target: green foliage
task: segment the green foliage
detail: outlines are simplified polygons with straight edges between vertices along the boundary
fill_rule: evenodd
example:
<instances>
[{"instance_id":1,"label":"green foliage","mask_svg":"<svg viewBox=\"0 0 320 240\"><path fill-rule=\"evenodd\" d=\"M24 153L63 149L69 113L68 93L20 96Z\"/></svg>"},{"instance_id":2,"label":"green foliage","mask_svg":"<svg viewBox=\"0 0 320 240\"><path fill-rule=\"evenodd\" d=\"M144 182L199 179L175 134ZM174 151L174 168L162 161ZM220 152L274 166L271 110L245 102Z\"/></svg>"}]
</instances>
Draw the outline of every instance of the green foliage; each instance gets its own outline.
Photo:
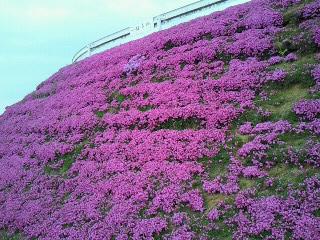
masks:
<instances>
[{"instance_id":1,"label":"green foliage","mask_svg":"<svg viewBox=\"0 0 320 240\"><path fill-rule=\"evenodd\" d=\"M239 126L246 122L252 122L254 126L255 125L261 122L267 121L270 119L266 116L263 116L255 110L248 110L242 114L239 118L234 121L233 121L232 125L231 130L232 131L234 132Z\"/></svg>"},{"instance_id":2,"label":"green foliage","mask_svg":"<svg viewBox=\"0 0 320 240\"><path fill-rule=\"evenodd\" d=\"M250 141L250 136L238 134L237 134L233 137L234 143L234 144L237 148L238 149L243 145L248 142Z\"/></svg>"},{"instance_id":3,"label":"green foliage","mask_svg":"<svg viewBox=\"0 0 320 240\"><path fill-rule=\"evenodd\" d=\"M205 40L210 41L214 38L213 37L211 33L205 33L207 34L203 34L200 38L201 40Z\"/></svg>"},{"instance_id":4,"label":"green foliage","mask_svg":"<svg viewBox=\"0 0 320 240\"><path fill-rule=\"evenodd\" d=\"M278 165L274 167L269 171L269 175L277 180L276 184L286 187L289 185L294 185L292 186L298 187L305 179L314 175L318 173L320 171L319 170L311 168L300 168L297 166L290 165L286 164L278 164Z\"/></svg>"},{"instance_id":5,"label":"green foliage","mask_svg":"<svg viewBox=\"0 0 320 240\"><path fill-rule=\"evenodd\" d=\"M121 103L126 100L126 96L121 94L119 94L116 96L116 100L120 103Z\"/></svg>"},{"instance_id":6,"label":"green foliage","mask_svg":"<svg viewBox=\"0 0 320 240\"><path fill-rule=\"evenodd\" d=\"M233 234L235 231L235 230L234 226L227 225L224 221L227 219L228 219L235 215L237 212L235 208L232 208L228 210L227 211L224 215L220 216L218 220L215 221L215 223L217 227L217 229L212 229L208 234L210 239L224 239L229 240L233 239ZM231 199L230 197L229 201Z\"/></svg>"},{"instance_id":7,"label":"green foliage","mask_svg":"<svg viewBox=\"0 0 320 240\"><path fill-rule=\"evenodd\" d=\"M257 183L256 179L249 179L242 177L239 180L239 185L241 190L251 188L256 186L257 184Z\"/></svg>"},{"instance_id":8,"label":"green foliage","mask_svg":"<svg viewBox=\"0 0 320 240\"><path fill-rule=\"evenodd\" d=\"M198 160L198 162L202 163L204 166L206 170L209 174L209 177L212 179L218 176L218 175L223 176L227 171L227 167L230 161L230 157L227 151L223 148L222 148L219 153L219 154L212 158L206 157L204 157Z\"/></svg>"},{"instance_id":9,"label":"green foliage","mask_svg":"<svg viewBox=\"0 0 320 240\"><path fill-rule=\"evenodd\" d=\"M283 21L285 26L297 26L301 21L302 16L301 15L300 11L302 8L302 6L300 5L296 5L287 9L283 14Z\"/></svg>"},{"instance_id":10,"label":"green foliage","mask_svg":"<svg viewBox=\"0 0 320 240\"><path fill-rule=\"evenodd\" d=\"M314 85L314 80L311 73L313 66L316 62L314 58L314 57L313 53L312 55L307 55L302 57L297 61L291 64L287 63L290 67L291 67L292 71L288 70L289 74L285 80L284 84L282 86L287 87L293 84L300 84L304 87L308 88Z\"/></svg>"},{"instance_id":11,"label":"green foliage","mask_svg":"<svg viewBox=\"0 0 320 240\"><path fill-rule=\"evenodd\" d=\"M298 60L292 63L290 62L283 63L270 67L270 70L273 71L277 69L282 69L288 73L288 75L283 82L279 83L271 82L267 84L263 89L270 94L270 99L266 101L263 101L259 99L256 100L256 104L261 107L271 112L270 120L276 121L277 120L287 120L293 123L299 122L297 116L293 113L292 108L294 104L298 101L302 99L314 98L316 96L311 96L309 92L309 88L313 86L315 82L311 73L316 61L313 54L307 54L309 55L300 56Z\"/></svg>"},{"instance_id":12,"label":"green foliage","mask_svg":"<svg viewBox=\"0 0 320 240\"><path fill-rule=\"evenodd\" d=\"M288 88L282 88L277 91L274 95L270 96L269 100L259 102L259 106L263 107L263 108L272 113L270 120L287 120L293 123L297 122L298 120L297 116L292 112L292 109L295 103L300 100L306 98L308 95L308 89L303 87L302 85L294 85Z\"/></svg>"},{"instance_id":13,"label":"green foliage","mask_svg":"<svg viewBox=\"0 0 320 240\"><path fill-rule=\"evenodd\" d=\"M0 240L20 240L24 239L22 234L20 233L9 234L8 232L4 230L0 230Z\"/></svg>"},{"instance_id":14,"label":"green foliage","mask_svg":"<svg viewBox=\"0 0 320 240\"><path fill-rule=\"evenodd\" d=\"M105 114L106 113L102 111L98 111L97 110L96 115L98 118L102 118Z\"/></svg>"},{"instance_id":15,"label":"green foliage","mask_svg":"<svg viewBox=\"0 0 320 240\"><path fill-rule=\"evenodd\" d=\"M199 119L194 118L190 118L184 119L179 118L177 119L170 119L164 122L158 126L156 130L165 129L180 130L193 129L195 130L200 129L201 125L201 123Z\"/></svg>"},{"instance_id":16,"label":"green foliage","mask_svg":"<svg viewBox=\"0 0 320 240\"><path fill-rule=\"evenodd\" d=\"M171 41L173 40L168 40L164 45L163 50L168 51L175 47L175 44Z\"/></svg>"},{"instance_id":17,"label":"green foliage","mask_svg":"<svg viewBox=\"0 0 320 240\"><path fill-rule=\"evenodd\" d=\"M219 203L224 202L229 198L231 197L223 194L205 194L204 197L205 201L205 205L208 213L211 209L216 208L218 208L217 207Z\"/></svg>"},{"instance_id":18,"label":"green foliage","mask_svg":"<svg viewBox=\"0 0 320 240\"><path fill-rule=\"evenodd\" d=\"M149 96L149 94L148 93L144 93L143 95L143 99L147 99Z\"/></svg>"},{"instance_id":19,"label":"green foliage","mask_svg":"<svg viewBox=\"0 0 320 240\"><path fill-rule=\"evenodd\" d=\"M115 100L116 101L120 104L124 101L125 101L127 97L126 96L122 94L117 91L113 92L108 98L108 102L110 103Z\"/></svg>"},{"instance_id":20,"label":"green foliage","mask_svg":"<svg viewBox=\"0 0 320 240\"><path fill-rule=\"evenodd\" d=\"M313 216L320 217L320 208L318 209L313 213L315 215Z\"/></svg>"},{"instance_id":21,"label":"green foliage","mask_svg":"<svg viewBox=\"0 0 320 240\"><path fill-rule=\"evenodd\" d=\"M289 186L294 188L298 188L301 183L306 179L312 176L319 174L319 170L314 168L307 167L301 168L298 166L280 163L271 168L268 175L274 179L272 187L267 187L263 184L262 179L258 180L256 190L257 188L257 197L263 197L267 196L276 195L283 197L287 197L288 193Z\"/></svg>"},{"instance_id":22,"label":"green foliage","mask_svg":"<svg viewBox=\"0 0 320 240\"><path fill-rule=\"evenodd\" d=\"M117 102L117 106L114 107L114 106L108 108L107 112L113 114L115 114L119 112L121 108L121 104L126 100L129 98L129 97L122 94L117 91L115 91L108 97L107 102L109 103L113 103L111 102L115 101ZM104 116L105 112L98 112L96 113L97 117L102 118Z\"/></svg>"},{"instance_id":23,"label":"green foliage","mask_svg":"<svg viewBox=\"0 0 320 240\"><path fill-rule=\"evenodd\" d=\"M262 240L266 239L266 238L271 236L272 235L271 231L263 231L263 232L258 235L260 236L253 236L248 239L250 240Z\"/></svg>"},{"instance_id":24,"label":"green foliage","mask_svg":"<svg viewBox=\"0 0 320 240\"><path fill-rule=\"evenodd\" d=\"M310 139L310 137L309 133L304 132L302 133L298 133L290 132L284 134L279 137L279 140L284 142L288 145L298 150L303 148L308 139Z\"/></svg>"},{"instance_id":25,"label":"green foliage","mask_svg":"<svg viewBox=\"0 0 320 240\"><path fill-rule=\"evenodd\" d=\"M183 62L180 63L179 66L180 64L180 69L183 70L184 68L187 64L187 63L183 61Z\"/></svg>"},{"instance_id":26,"label":"green foliage","mask_svg":"<svg viewBox=\"0 0 320 240\"><path fill-rule=\"evenodd\" d=\"M153 106L149 105L146 106L140 107L139 106L139 110L142 112L144 112L149 111L153 109Z\"/></svg>"},{"instance_id":27,"label":"green foliage","mask_svg":"<svg viewBox=\"0 0 320 240\"><path fill-rule=\"evenodd\" d=\"M163 75L162 76L160 75L156 75L152 77L151 82L159 83L162 82L167 81L173 79L169 76Z\"/></svg>"},{"instance_id":28,"label":"green foliage","mask_svg":"<svg viewBox=\"0 0 320 240\"><path fill-rule=\"evenodd\" d=\"M287 13L289 14L287 21L289 21L288 26L282 31L278 34L274 41L274 45L277 53L283 56L288 54L289 53L293 52L297 52L301 54L315 53L317 51L317 47L313 40L312 33L308 32L307 30L303 30L299 28L300 27L294 23L300 20L297 16L289 20L290 14L296 14L294 13Z\"/></svg>"},{"instance_id":29,"label":"green foliage","mask_svg":"<svg viewBox=\"0 0 320 240\"><path fill-rule=\"evenodd\" d=\"M305 88L308 88L314 85L314 80L311 73L313 69L316 62L314 55L315 54L309 54L307 55L300 56L298 60L292 63L291 62L287 62L275 65L268 69L272 71L277 69L281 69L287 72L288 74L283 83L271 83L266 86L272 89L285 89L295 84L298 84Z\"/></svg>"},{"instance_id":30,"label":"green foliage","mask_svg":"<svg viewBox=\"0 0 320 240\"><path fill-rule=\"evenodd\" d=\"M48 175L64 175L71 167L75 161L76 159L80 154L83 148L88 142L88 140L86 140L81 143L75 146L74 150L71 152L64 155L58 157L55 161L56 162L63 161L63 163L61 167L59 169L51 167L49 164L45 165L44 170L44 172Z\"/></svg>"},{"instance_id":31,"label":"green foliage","mask_svg":"<svg viewBox=\"0 0 320 240\"><path fill-rule=\"evenodd\" d=\"M220 60L227 64L229 64L229 63L233 57L231 54L228 54L223 52L219 52L218 54L217 52L216 59L219 60Z\"/></svg>"},{"instance_id":32,"label":"green foliage","mask_svg":"<svg viewBox=\"0 0 320 240\"><path fill-rule=\"evenodd\" d=\"M120 106L116 107L109 107L107 111L109 113L113 114L117 114L120 110Z\"/></svg>"}]
</instances>

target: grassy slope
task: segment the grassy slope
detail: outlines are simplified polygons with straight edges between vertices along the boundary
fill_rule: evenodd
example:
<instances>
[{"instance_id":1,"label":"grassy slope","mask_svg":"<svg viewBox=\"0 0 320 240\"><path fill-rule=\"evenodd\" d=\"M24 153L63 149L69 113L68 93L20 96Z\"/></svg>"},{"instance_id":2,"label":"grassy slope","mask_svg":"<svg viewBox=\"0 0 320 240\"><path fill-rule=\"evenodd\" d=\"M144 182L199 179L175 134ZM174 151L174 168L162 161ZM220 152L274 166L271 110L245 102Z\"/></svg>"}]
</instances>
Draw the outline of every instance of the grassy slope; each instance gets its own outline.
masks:
<instances>
[{"instance_id":1,"label":"grassy slope","mask_svg":"<svg viewBox=\"0 0 320 240\"><path fill-rule=\"evenodd\" d=\"M262 108L271 112L270 117L266 118L258 115L254 112L249 112L234 123L230 133L233 135L233 141L228 144L237 150L245 143L249 141L249 137L237 134L236 131L241 124L246 121L251 121L255 123L266 120L276 121L281 119L290 121L293 125L297 123L297 118L292 111L292 107L294 103L302 99L315 98L307 91L313 83L308 65L316 63L315 56L315 49L313 45L305 46L303 48L295 47L286 47L283 43L283 39L290 39L301 32L298 28L299 21L297 18L297 13L303 4L291 8L284 13L286 28L284 32L280 33L275 42L279 55L285 55L289 52L295 52L299 57L298 61L290 63L282 63L271 67L270 71L277 69L285 69L289 74L284 83L280 84L270 84L266 86L264 90L272 95L268 101L264 101L257 97L256 104ZM278 163L268 171L270 177L275 178L275 186L271 189L263 187L263 180L240 178L240 188L245 189L255 187L258 189L257 196L282 195L286 193L289 184L297 185L309 176L315 175L320 173L318 169L307 166L302 169L296 166L282 163ZM198 161L204 164L209 175L212 179L218 175L226 174L229 161L228 153L222 148L221 151L214 159L203 158ZM47 174L58 174L63 175L71 166L81 151L85 143L80 143L71 153L59 158L62 163L60 169L54 169L47 165L45 170ZM232 204L235 196L231 195L215 194L206 194L201 187L201 183L193 187L202 189L207 210L217 207L218 203L222 201ZM227 217L233 215L236 210L231 208L226 215L219 219L218 223L219 229L210 231L211 236L217 239L232 239L232 229L224 224L223 220ZM286 134L281 139L286 143L285 148L290 146L296 149L301 149L309 137L316 138L308 134L299 135L295 134ZM168 121L163 127L171 129L198 128L198 123L192 119L187 122L172 122ZM208 224L207 220L198 213L192 212L188 209L182 209L190 215L193 229L196 233L202 230L196 228L201 220L204 226ZM0 239L7 240L13 240L24 239L20 233L10 234L5 231L0 231ZM113 97L119 101L119 104L125 100L124 96L116 94ZM274 146L269 153L275 155L279 154L278 146ZM103 117L104 112L97 112L98 117ZM161 235L155 238L161 239ZM141 111L147 111L147 108Z\"/></svg>"}]
</instances>

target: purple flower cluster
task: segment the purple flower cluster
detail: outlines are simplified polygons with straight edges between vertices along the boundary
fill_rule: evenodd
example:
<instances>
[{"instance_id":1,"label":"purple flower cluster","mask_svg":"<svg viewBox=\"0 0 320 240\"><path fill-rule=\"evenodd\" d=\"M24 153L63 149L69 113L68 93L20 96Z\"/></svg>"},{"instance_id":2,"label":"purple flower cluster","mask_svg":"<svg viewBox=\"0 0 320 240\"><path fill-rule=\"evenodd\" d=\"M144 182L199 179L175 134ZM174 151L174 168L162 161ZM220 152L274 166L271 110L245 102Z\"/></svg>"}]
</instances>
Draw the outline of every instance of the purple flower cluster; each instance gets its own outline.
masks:
<instances>
[{"instance_id":1,"label":"purple flower cluster","mask_svg":"<svg viewBox=\"0 0 320 240\"><path fill-rule=\"evenodd\" d=\"M319 82L320 80L320 65L317 65L313 71L313 76L316 82Z\"/></svg>"},{"instance_id":2,"label":"purple flower cluster","mask_svg":"<svg viewBox=\"0 0 320 240\"><path fill-rule=\"evenodd\" d=\"M237 226L237 230L232 237L235 239L246 239L250 236L260 236L265 232L269 232L269 236L264 239L283 239L290 233L293 239L304 239L309 240L318 239L320 236L320 219L314 215L314 212L319 209L320 199L320 180L316 176L305 181L303 190L290 190L287 198L282 198L274 196L257 199L253 197L254 192L249 192L239 193L236 198L236 205L240 211L232 220L231 223Z\"/></svg>"},{"instance_id":3,"label":"purple flower cluster","mask_svg":"<svg viewBox=\"0 0 320 240\"><path fill-rule=\"evenodd\" d=\"M268 61L269 64L271 65L275 65L283 62L284 61L283 57L279 56L275 56L271 57Z\"/></svg>"},{"instance_id":4,"label":"purple flower cluster","mask_svg":"<svg viewBox=\"0 0 320 240\"><path fill-rule=\"evenodd\" d=\"M287 77L288 73L285 71L281 69L277 69L279 70L276 70L270 75L268 79L275 82L280 82L285 81L283 80Z\"/></svg>"},{"instance_id":5,"label":"purple flower cluster","mask_svg":"<svg viewBox=\"0 0 320 240\"><path fill-rule=\"evenodd\" d=\"M306 162L309 164L319 168L320 166L320 143L311 141L307 144L307 155Z\"/></svg>"},{"instance_id":6,"label":"purple flower cluster","mask_svg":"<svg viewBox=\"0 0 320 240\"><path fill-rule=\"evenodd\" d=\"M303 100L297 103L296 103L293 109L294 111L301 119L310 121L315 120L316 117L319 116L320 110L320 100Z\"/></svg>"},{"instance_id":7,"label":"purple flower cluster","mask_svg":"<svg viewBox=\"0 0 320 240\"><path fill-rule=\"evenodd\" d=\"M317 45L320 46L320 28L319 28L315 30L314 36L314 40Z\"/></svg>"},{"instance_id":8,"label":"purple flower cluster","mask_svg":"<svg viewBox=\"0 0 320 240\"><path fill-rule=\"evenodd\" d=\"M297 55L291 53L285 57L276 56L274 40L283 27L282 11L274 7L280 4L281 8L301 2L294 0L273 1L254 0L249 3L233 7L114 48L61 69L20 102L8 108L0 118L0 228L12 232L21 232L28 239L152 239L156 238L171 239L210 239L209 233L230 209L237 209L235 218L229 219L236 228L235 239L243 239L270 230L275 238L281 238L286 231L291 231L295 238L309 239L310 235L317 237L318 219L311 214L319 203L318 180L313 178L306 182L307 190L293 193L286 200L273 196L254 200L255 190L242 190L240 180L251 181L265 180L268 187L273 185L272 179L268 178L263 160L271 147L281 143L279 136L292 131L294 127L287 121L265 122L257 124L247 122L234 132L248 136L248 141L238 148L230 146L233 123L247 112L252 111L267 117L271 114L256 105L256 98L259 94L266 97L262 88L270 81L285 81L287 74L283 69L270 72L269 66L298 60ZM296 104L294 110L297 115L308 122L300 122L295 130L320 134L319 109L319 100L305 100ZM235 205L208 206L208 199L218 193L223 196L235 197ZM308 163L319 167L319 143L308 144ZM213 176L206 170L219 171L213 167L227 159L218 156L223 149L229 157L224 170ZM317 5L310 5L303 10L308 21L318 17ZM312 72L316 82L320 81L319 66ZM280 226L277 218L280 214L283 218Z\"/></svg>"},{"instance_id":9,"label":"purple flower cluster","mask_svg":"<svg viewBox=\"0 0 320 240\"><path fill-rule=\"evenodd\" d=\"M246 123L239 128L240 133L253 136L253 140L243 145L238 151L238 155L243 158L252 157L252 162L255 164L259 162L267 157L266 153L270 149L272 145L276 144L280 144L278 137L283 134L291 131L293 126L287 121L280 121L276 122L268 122L260 123L253 127L251 123ZM249 176L251 171L257 171L259 170L254 168L252 169L250 168L248 172ZM256 176L259 176L258 171Z\"/></svg>"},{"instance_id":10,"label":"purple flower cluster","mask_svg":"<svg viewBox=\"0 0 320 240\"><path fill-rule=\"evenodd\" d=\"M293 62L298 60L298 58L296 54L292 53L291 53L287 55L284 60L287 62Z\"/></svg>"},{"instance_id":11,"label":"purple flower cluster","mask_svg":"<svg viewBox=\"0 0 320 240\"><path fill-rule=\"evenodd\" d=\"M139 54L137 55L132 57L125 66L124 69L124 71L130 74L131 73L132 73L138 69L141 64L144 60L144 57L139 55Z\"/></svg>"},{"instance_id":12,"label":"purple flower cluster","mask_svg":"<svg viewBox=\"0 0 320 240\"><path fill-rule=\"evenodd\" d=\"M219 218L219 214L220 214L218 210L216 209L212 209L208 214L208 218L210 221L214 221L218 219Z\"/></svg>"},{"instance_id":13,"label":"purple flower cluster","mask_svg":"<svg viewBox=\"0 0 320 240\"><path fill-rule=\"evenodd\" d=\"M263 177L267 174L266 173L261 171L257 166L247 166L249 167L245 167L242 171L244 177L250 177L248 178L255 177Z\"/></svg>"},{"instance_id":14,"label":"purple flower cluster","mask_svg":"<svg viewBox=\"0 0 320 240\"><path fill-rule=\"evenodd\" d=\"M297 4L301 2L303 0L272 0L271 2L277 6L284 7L289 7L291 5Z\"/></svg>"},{"instance_id":15,"label":"purple flower cluster","mask_svg":"<svg viewBox=\"0 0 320 240\"><path fill-rule=\"evenodd\" d=\"M320 1L318 0L316 1L315 1L307 5L303 8L302 13L304 18L311 18L320 17Z\"/></svg>"}]
</instances>

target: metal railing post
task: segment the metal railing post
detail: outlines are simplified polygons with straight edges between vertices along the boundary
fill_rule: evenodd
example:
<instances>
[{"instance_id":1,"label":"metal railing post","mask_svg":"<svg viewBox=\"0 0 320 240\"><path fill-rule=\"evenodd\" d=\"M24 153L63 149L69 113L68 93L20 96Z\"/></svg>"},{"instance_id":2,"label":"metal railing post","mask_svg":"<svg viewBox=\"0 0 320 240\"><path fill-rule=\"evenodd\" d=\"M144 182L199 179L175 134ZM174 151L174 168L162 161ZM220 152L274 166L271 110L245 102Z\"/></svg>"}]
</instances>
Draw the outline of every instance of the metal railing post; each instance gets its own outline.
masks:
<instances>
[{"instance_id":1,"label":"metal railing post","mask_svg":"<svg viewBox=\"0 0 320 240\"><path fill-rule=\"evenodd\" d=\"M88 44L87 47L87 52L89 57L92 55L91 44Z\"/></svg>"}]
</instances>

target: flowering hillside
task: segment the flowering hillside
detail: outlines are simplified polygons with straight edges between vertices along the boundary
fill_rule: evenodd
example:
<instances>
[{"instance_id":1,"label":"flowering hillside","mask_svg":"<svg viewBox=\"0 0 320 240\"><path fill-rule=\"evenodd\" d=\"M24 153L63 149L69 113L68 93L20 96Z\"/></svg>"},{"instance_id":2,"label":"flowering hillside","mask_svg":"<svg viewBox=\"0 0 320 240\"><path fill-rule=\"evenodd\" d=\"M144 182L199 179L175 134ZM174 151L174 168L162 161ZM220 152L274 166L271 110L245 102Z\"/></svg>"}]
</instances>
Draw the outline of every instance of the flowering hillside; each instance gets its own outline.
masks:
<instances>
[{"instance_id":1,"label":"flowering hillside","mask_svg":"<svg viewBox=\"0 0 320 240\"><path fill-rule=\"evenodd\" d=\"M8 108L0 119L0 239L113 239L117 240L164 239L180 240L197 239L320 239L320 0L254 0L249 3L233 7L112 49L61 69L20 102Z\"/></svg>"}]
</instances>

